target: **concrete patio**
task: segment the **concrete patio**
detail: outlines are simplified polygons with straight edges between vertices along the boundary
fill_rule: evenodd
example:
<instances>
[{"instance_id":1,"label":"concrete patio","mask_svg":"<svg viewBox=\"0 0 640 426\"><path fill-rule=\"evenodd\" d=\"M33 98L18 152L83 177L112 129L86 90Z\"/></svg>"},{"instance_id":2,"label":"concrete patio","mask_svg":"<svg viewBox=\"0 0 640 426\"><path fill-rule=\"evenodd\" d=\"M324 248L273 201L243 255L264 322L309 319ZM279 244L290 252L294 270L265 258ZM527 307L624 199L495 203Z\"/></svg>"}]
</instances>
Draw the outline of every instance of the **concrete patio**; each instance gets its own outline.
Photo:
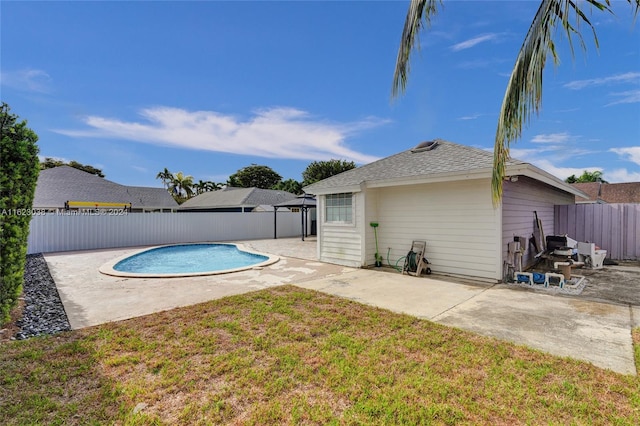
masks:
<instances>
[{"instance_id":1,"label":"concrete patio","mask_svg":"<svg viewBox=\"0 0 640 426\"><path fill-rule=\"evenodd\" d=\"M640 325L640 305L588 300L580 297L542 294L506 284L492 284L454 282L446 277L431 276L418 278L374 269L356 269L316 262L316 238L305 240L288 238L275 240L257 240L240 242L253 249L281 256L281 261L267 267L228 274L188 278L126 278L109 276L98 273L98 267L109 260L135 250L136 248L44 254L66 310L71 325L74 329L138 316L283 284L292 284L350 299L355 301L509 341L560 356L567 356L624 374L636 374L630 330ZM631 276L640 286L640 274Z\"/></svg>"}]
</instances>

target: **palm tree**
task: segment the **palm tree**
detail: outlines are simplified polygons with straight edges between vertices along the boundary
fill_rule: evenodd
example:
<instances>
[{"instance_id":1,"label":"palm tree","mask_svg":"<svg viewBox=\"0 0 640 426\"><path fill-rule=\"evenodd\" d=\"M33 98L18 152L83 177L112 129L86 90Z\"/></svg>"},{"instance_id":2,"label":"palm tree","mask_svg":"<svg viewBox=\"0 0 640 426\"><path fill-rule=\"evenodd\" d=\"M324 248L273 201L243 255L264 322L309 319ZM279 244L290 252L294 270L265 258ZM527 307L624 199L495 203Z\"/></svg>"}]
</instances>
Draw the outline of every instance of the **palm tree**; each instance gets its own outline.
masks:
<instances>
[{"instance_id":1,"label":"palm tree","mask_svg":"<svg viewBox=\"0 0 640 426\"><path fill-rule=\"evenodd\" d=\"M194 190L196 195L198 195L204 192L205 192L204 186L205 182L201 180L200 180L192 186Z\"/></svg>"},{"instance_id":2,"label":"palm tree","mask_svg":"<svg viewBox=\"0 0 640 426\"><path fill-rule=\"evenodd\" d=\"M193 194L193 177L189 175L184 176L183 172L179 172L174 174L171 181L169 185L169 189L172 194L179 199L184 200L190 198Z\"/></svg>"},{"instance_id":3,"label":"palm tree","mask_svg":"<svg viewBox=\"0 0 640 426\"><path fill-rule=\"evenodd\" d=\"M199 180L198 183L194 184L193 187L198 195L203 193L208 192L214 191L218 189L217 184L211 181L207 181Z\"/></svg>"},{"instance_id":4,"label":"palm tree","mask_svg":"<svg viewBox=\"0 0 640 426\"><path fill-rule=\"evenodd\" d=\"M195 191L196 195L198 195L207 192L215 191L219 189L218 184L215 183L211 181L207 181L199 180L198 183L193 184L193 188Z\"/></svg>"},{"instance_id":5,"label":"palm tree","mask_svg":"<svg viewBox=\"0 0 640 426\"><path fill-rule=\"evenodd\" d=\"M506 89L499 116L495 138L492 183L492 194L494 205L499 205L502 195L502 184L505 174L505 164L509 157L509 145L521 137L523 123L528 122L532 112L538 113L541 105L542 85L542 76L547 56L551 55L556 66L559 62L552 37L554 31L560 24L572 48L572 36L578 36L582 49L586 49L579 26L583 22L592 30L597 48L598 40L593 25L582 10L588 5L592 8L612 13L610 0L586 0L582 2L575 0L542 0L519 52ZM405 23L397 58L393 83L392 98L405 91L409 72L409 57L415 47L416 37L424 25L428 26L442 4L442 0L411 0ZM640 9L640 0L628 0L636 16ZM575 16L575 25L570 22L571 16Z\"/></svg>"},{"instance_id":6,"label":"palm tree","mask_svg":"<svg viewBox=\"0 0 640 426\"><path fill-rule=\"evenodd\" d=\"M156 179L160 179L163 183L163 186L168 190L169 184L173 179L173 174L165 167L163 171L159 172L156 176Z\"/></svg>"},{"instance_id":7,"label":"palm tree","mask_svg":"<svg viewBox=\"0 0 640 426\"><path fill-rule=\"evenodd\" d=\"M218 184L212 181L206 181L204 182L205 186L205 191L208 192L212 191L216 191L220 189L220 184Z\"/></svg>"}]
</instances>

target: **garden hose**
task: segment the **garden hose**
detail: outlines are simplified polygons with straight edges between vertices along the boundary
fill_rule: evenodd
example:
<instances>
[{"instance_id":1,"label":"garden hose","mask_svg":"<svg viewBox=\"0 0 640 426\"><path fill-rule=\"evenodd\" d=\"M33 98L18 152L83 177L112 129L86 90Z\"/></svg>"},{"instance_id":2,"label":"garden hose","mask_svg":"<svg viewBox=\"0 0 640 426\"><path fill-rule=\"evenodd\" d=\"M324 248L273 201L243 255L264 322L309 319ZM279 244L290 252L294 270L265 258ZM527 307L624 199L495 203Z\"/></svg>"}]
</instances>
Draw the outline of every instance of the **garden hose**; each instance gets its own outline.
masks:
<instances>
[{"instance_id":1,"label":"garden hose","mask_svg":"<svg viewBox=\"0 0 640 426\"><path fill-rule=\"evenodd\" d=\"M392 266L389 256L391 248L388 248L387 257L387 262L389 266L394 268L395 269L400 272L402 271L402 268L398 266L398 263L406 258L404 257L406 256L401 257L395 262L395 266Z\"/></svg>"}]
</instances>

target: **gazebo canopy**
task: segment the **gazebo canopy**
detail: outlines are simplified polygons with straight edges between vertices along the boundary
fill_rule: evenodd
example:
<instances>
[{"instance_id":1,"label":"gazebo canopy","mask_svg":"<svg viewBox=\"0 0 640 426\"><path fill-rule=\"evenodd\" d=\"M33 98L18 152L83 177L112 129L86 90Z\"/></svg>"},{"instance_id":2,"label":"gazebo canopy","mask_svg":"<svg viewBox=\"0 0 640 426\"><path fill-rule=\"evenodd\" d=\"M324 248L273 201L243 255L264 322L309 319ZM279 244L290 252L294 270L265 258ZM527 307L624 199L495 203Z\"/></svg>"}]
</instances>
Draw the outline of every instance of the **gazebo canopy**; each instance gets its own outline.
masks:
<instances>
[{"instance_id":1,"label":"gazebo canopy","mask_svg":"<svg viewBox=\"0 0 640 426\"><path fill-rule=\"evenodd\" d=\"M312 195L303 194L294 199L290 200L280 203L274 205L275 208L285 207L288 208L307 208L316 207L316 200Z\"/></svg>"},{"instance_id":2,"label":"gazebo canopy","mask_svg":"<svg viewBox=\"0 0 640 426\"><path fill-rule=\"evenodd\" d=\"M280 203L274 205L274 239L278 238L277 237L277 212L278 208L300 208L301 214L302 235L302 239L304 242L305 234L305 222L306 214L310 208L316 208L316 200L312 195L303 194L294 199Z\"/></svg>"}]
</instances>

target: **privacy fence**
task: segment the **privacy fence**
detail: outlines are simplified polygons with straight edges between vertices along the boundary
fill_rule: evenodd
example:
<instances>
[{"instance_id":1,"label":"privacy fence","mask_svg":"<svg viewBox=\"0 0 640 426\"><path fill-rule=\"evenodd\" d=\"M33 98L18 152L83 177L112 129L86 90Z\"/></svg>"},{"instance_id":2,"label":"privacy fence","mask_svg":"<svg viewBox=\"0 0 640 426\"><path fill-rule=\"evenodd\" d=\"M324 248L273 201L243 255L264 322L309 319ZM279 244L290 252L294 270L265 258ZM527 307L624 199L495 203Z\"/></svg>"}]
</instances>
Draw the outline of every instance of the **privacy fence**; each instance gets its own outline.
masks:
<instances>
[{"instance_id":1,"label":"privacy fence","mask_svg":"<svg viewBox=\"0 0 640 426\"><path fill-rule=\"evenodd\" d=\"M130 213L125 215L87 214L69 215L64 213L40 215L32 217L28 242L28 253L80 250L210 241L226 241L274 238L274 212L253 212L251 213ZM277 212L277 236L283 238L301 236L301 213L285 212Z\"/></svg>"},{"instance_id":2,"label":"privacy fence","mask_svg":"<svg viewBox=\"0 0 640 426\"><path fill-rule=\"evenodd\" d=\"M567 205L555 206L555 234L560 235L566 234L575 240L592 242L607 251L607 257L616 260L640 260L640 204L578 204L576 205Z\"/></svg>"}]
</instances>

